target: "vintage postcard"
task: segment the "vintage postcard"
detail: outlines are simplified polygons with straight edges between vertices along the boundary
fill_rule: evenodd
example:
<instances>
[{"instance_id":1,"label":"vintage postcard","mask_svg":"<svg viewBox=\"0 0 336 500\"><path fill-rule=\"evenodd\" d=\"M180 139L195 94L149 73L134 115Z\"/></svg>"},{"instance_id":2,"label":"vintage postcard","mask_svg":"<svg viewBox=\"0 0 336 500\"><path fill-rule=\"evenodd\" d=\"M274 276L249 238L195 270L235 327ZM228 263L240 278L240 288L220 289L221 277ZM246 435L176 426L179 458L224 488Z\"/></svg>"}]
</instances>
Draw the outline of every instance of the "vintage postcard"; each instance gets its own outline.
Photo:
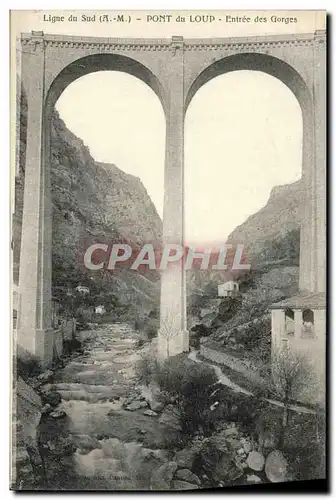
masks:
<instances>
[{"instance_id":1,"label":"vintage postcard","mask_svg":"<svg viewBox=\"0 0 336 500\"><path fill-rule=\"evenodd\" d=\"M179 491L215 489L252 491L295 485L303 490L306 480L326 488L326 11L28 11L10 11L11 61L12 325L12 423L10 488L15 490L80 491Z\"/></svg>"}]
</instances>

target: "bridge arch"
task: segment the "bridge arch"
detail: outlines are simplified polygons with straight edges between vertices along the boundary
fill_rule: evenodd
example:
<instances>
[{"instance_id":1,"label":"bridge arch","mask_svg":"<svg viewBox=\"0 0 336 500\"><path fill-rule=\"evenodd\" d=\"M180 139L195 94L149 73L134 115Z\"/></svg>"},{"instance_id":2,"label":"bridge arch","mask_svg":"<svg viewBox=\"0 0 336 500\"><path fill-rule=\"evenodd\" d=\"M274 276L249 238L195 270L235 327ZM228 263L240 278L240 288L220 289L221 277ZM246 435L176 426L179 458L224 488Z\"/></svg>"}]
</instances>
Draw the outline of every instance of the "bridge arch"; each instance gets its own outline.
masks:
<instances>
[{"instance_id":1,"label":"bridge arch","mask_svg":"<svg viewBox=\"0 0 336 500\"><path fill-rule=\"evenodd\" d=\"M163 87L158 77L149 69L143 64L130 57L118 54L110 53L102 54L98 53L86 56L75 60L63 68L53 80L48 89L46 89L45 109L44 110L45 116L49 115L58 99L67 86L79 78L88 74L100 71L117 71L129 74L141 80L151 88L159 98L165 114L166 112L165 96Z\"/></svg>"},{"instance_id":2,"label":"bridge arch","mask_svg":"<svg viewBox=\"0 0 336 500\"><path fill-rule=\"evenodd\" d=\"M306 81L296 69L284 60L271 55L255 52L238 53L218 59L200 72L192 82L186 93L184 112L184 117L193 98L201 87L216 77L233 71L248 70L263 72L278 79L289 88L296 98L300 106L302 115L302 180L304 187L302 191L304 198L304 213L300 214L303 222L306 217L312 220L311 226L302 222L300 236L300 289L306 290L311 288L315 278L312 264L315 258L314 249L311 244L311 240L315 233L315 222L316 222L314 201L315 167L315 150L314 107L313 97Z\"/></svg>"},{"instance_id":3,"label":"bridge arch","mask_svg":"<svg viewBox=\"0 0 336 500\"><path fill-rule=\"evenodd\" d=\"M302 112L304 121L308 119L312 111L312 98L308 87L302 76L289 64L283 60L276 57L265 54L252 52L246 53L239 53L219 59L204 69L194 80L190 86L186 94L185 107L185 114L191 101L199 89L205 84L214 78L229 72L244 70L251 70L264 72L282 81L293 93L299 102Z\"/></svg>"}]
</instances>

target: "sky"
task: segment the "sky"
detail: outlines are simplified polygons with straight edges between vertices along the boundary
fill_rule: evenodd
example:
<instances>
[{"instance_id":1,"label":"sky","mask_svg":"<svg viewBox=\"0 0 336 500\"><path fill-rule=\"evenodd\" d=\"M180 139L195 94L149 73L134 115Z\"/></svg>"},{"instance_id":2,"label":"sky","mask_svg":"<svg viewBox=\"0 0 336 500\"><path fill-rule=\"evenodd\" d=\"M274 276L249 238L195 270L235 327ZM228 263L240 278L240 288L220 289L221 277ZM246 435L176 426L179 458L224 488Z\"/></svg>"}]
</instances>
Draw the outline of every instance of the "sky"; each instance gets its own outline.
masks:
<instances>
[{"instance_id":1,"label":"sky","mask_svg":"<svg viewBox=\"0 0 336 500\"><path fill-rule=\"evenodd\" d=\"M302 133L302 120L300 106L291 91L278 79L257 71L236 71L215 78L200 88L189 105L185 123L185 189L186 243L223 242L233 229L266 204L273 186L294 182L301 177ZM140 178L162 218L163 197L165 142L165 119L160 100L147 85L133 76L120 72L105 71L86 75L68 86L58 100L56 108L69 129L84 141L97 161L115 164L124 171Z\"/></svg>"}]
</instances>

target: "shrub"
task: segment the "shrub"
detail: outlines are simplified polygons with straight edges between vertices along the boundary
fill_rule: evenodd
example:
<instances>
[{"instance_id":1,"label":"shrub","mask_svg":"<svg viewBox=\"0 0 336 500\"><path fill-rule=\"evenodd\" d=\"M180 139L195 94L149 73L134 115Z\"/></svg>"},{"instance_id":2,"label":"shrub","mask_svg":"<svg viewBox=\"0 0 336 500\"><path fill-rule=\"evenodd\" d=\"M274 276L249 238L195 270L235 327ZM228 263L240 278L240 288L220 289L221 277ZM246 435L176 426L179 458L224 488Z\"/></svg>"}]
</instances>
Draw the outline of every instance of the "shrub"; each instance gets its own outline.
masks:
<instances>
[{"instance_id":1,"label":"shrub","mask_svg":"<svg viewBox=\"0 0 336 500\"><path fill-rule=\"evenodd\" d=\"M41 366L39 360L32 355L24 357L15 357L13 365L16 371L16 375L21 377L25 381L29 380L29 378L34 377L42 373Z\"/></svg>"},{"instance_id":2,"label":"shrub","mask_svg":"<svg viewBox=\"0 0 336 500\"><path fill-rule=\"evenodd\" d=\"M147 356L143 356L136 364L135 371L136 375L140 381L146 385L148 385L151 381L155 379L158 369L158 361Z\"/></svg>"},{"instance_id":3,"label":"shrub","mask_svg":"<svg viewBox=\"0 0 336 500\"><path fill-rule=\"evenodd\" d=\"M184 433L189 436L192 436L199 431L207 435L213 426L210 418L210 405L209 398L212 391L213 384L218 380L214 370L209 366L185 360L178 356L167 359L162 365L158 365L158 369L156 375L156 380L162 392L163 396L170 400L174 400L179 417L180 424Z\"/></svg>"}]
</instances>

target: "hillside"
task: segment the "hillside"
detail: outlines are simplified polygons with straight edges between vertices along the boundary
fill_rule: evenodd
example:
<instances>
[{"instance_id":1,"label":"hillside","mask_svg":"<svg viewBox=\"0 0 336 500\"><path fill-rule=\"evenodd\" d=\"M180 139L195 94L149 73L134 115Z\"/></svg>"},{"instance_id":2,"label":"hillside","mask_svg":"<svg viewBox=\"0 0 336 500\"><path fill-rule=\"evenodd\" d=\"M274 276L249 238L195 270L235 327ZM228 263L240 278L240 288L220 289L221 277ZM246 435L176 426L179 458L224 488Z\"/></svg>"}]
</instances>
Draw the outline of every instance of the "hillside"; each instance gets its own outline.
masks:
<instances>
[{"instance_id":1,"label":"hillside","mask_svg":"<svg viewBox=\"0 0 336 500\"><path fill-rule=\"evenodd\" d=\"M122 241L139 248L144 242L161 241L162 222L145 188L139 178L125 173L115 165L96 162L83 142L73 134L55 112L52 123L51 140L51 173L53 216L53 289L62 287L66 288L90 283L108 293L116 293L123 303L137 303L146 308L151 308L152 304L157 305L159 282L159 275L153 271L144 275L125 269L119 269L114 272L88 272L82 263L83 250L94 242L114 243ZM27 109L24 102L21 102L20 128L18 154L20 174L15 183L15 210L13 222L14 280L18 281L23 200L26 118Z\"/></svg>"},{"instance_id":2,"label":"hillside","mask_svg":"<svg viewBox=\"0 0 336 500\"><path fill-rule=\"evenodd\" d=\"M299 181L292 184L273 188L267 205L258 212L252 215L241 225L234 230L228 239L228 243L243 243L246 249L247 261L252 265L250 270L236 276L240 287L240 295L236 298L217 298L217 284L233 278L227 273L208 273L207 277L200 277L201 284L196 289L191 286L189 291L190 295L188 311L188 326L191 332L192 343L197 347L202 336L217 343L225 349L230 349L244 357L248 363L258 365L268 361L270 353L270 344L271 318L269 308L271 304L298 293L299 275L300 232L300 212L303 200L302 183Z\"/></svg>"},{"instance_id":3,"label":"hillside","mask_svg":"<svg viewBox=\"0 0 336 500\"><path fill-rule=\"evenodd\" d=\"M251 263L258 253L262 252L263 248L268 241L281 239L288 233L299 228L300 213L304 200L305 194L303 188L302 181L300 180L295 183L274 187L271 192L270 197L266 205L259 211L251 216L231 233L227 239L228 243L240 243L244 244L246 251L247 258Z\"/></svg>"}]
</instances>

